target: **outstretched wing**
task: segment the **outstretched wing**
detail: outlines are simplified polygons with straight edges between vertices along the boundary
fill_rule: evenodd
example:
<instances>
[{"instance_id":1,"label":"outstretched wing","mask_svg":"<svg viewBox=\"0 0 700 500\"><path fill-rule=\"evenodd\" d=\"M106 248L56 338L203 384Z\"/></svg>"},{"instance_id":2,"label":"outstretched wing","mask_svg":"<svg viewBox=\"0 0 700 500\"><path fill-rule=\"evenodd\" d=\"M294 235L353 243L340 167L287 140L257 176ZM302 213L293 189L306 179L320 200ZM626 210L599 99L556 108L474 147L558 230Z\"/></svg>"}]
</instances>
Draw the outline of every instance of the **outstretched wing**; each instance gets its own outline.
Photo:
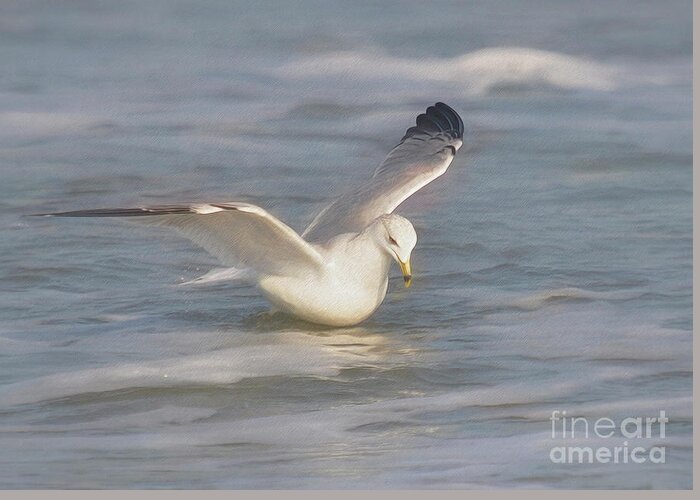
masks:
<instances>
[{"instance_id":1,"label":"outstretched wing","mask_svg":"<svg viewBox=\"0 0 700 500\"><path fill-rule=\"evenodd\" d=\"M445 172L462 144L464 125L460 116L446 104L438 102L433 106L428 107L425 113L418 116L416 120L416 126L409 128L399 144L390 152L369 181L337 199L319 213L302 235L307 241L323 241L339 234L350 232L359 232L378 216L392 212L405 200L417 191Z\"/></svg>"},{"instance_id":2,"label":"outstretched wing","mask_svg":"<svg viewBox=\"0 0 700 500\"><path fill-rule=\"evenodd\" d=\"M316 250L299 236L296 232L260 207L248 203L227 202L219 203L143 207L139 208L86 210L38 215L69 217L128 217L147 224L173 228L206 250L226 265L241 268L249 268L261 274L291 274L308 272L310 268L318 268L322 263L321 257Z\"/></svg>"}]
</instances>

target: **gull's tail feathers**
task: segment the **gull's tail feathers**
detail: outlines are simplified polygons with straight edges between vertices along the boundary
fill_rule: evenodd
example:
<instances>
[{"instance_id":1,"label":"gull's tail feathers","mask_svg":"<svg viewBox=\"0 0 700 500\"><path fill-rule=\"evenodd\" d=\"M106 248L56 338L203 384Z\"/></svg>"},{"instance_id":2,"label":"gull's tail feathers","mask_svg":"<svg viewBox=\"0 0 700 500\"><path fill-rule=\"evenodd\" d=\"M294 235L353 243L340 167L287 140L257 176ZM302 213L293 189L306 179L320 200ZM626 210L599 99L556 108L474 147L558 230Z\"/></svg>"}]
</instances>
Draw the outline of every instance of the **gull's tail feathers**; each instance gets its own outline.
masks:
<instances>
[{"instance_id":1,"label":"gull's tail feathers","mask_svg":"<svg viewBox=\"0 0 700 500\"><path fill-rule=\"evenodd\" d=\"M203 286L228 281L236 282L239 281L247 281L251 276L250 270L246 269L241 269L233 267L229 267L225 268L214 268L203 275L194 279L179 284L178 286Z\"/></svg>"}]
</instances>

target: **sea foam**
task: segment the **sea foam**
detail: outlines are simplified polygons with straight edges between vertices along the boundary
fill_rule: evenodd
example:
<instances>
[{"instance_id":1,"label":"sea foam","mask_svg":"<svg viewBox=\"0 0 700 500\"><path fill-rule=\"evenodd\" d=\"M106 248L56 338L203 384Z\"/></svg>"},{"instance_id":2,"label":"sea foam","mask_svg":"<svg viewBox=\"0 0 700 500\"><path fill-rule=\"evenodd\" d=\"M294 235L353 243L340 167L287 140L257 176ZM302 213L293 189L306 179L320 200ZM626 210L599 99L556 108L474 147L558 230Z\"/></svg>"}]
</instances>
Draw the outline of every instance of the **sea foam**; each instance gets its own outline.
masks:
<instances>
[{"instance_id":1,"label":"sea foam","mask_svg":"<svg viewBox=\"0 0 700 500\"><path fill-rule=\"evenodd\" d=\"M467 93L480 95L503 89L554 87L562 89L583 89L603 91L612 90L617 87L617 72L615 68L588 59L555 52L518 47L497 47L478 50L450 58L431 58L415 59L395 57L375 52L359 51L346 51L305 58L283 66L280 71L284 76L302 78L336 75L354 79L374 79L395 78L422 81L441 81L462 84Z\"/></svg>"}]
</instances>

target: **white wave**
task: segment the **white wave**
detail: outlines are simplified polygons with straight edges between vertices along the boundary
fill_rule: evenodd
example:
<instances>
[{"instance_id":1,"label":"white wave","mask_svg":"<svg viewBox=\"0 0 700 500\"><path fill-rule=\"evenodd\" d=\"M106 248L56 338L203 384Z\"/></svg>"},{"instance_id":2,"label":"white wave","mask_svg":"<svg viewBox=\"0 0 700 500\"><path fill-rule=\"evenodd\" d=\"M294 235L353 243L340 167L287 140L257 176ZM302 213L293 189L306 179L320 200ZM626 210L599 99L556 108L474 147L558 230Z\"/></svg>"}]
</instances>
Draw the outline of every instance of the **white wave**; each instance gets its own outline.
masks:
<instances>
[{"instance_id":1,"label":"white wave","mask_svg":"<svg viewBox=\"0 0 700 500\"><path fill-rule=\"evenodd\" d=\"M582 289L574 287L567 287L549 290L545 290L529 294L503 298L499 300L482 303L486 305L513 307L525 310L537 310L547 305L561 301L572 300L623 300L635 298L639 296L641 292L616 291L612 292L600 292Z\"/></svg>"},{"instance_id":2,"label":"white wave","mask_svg":"<svg viewBox=\"0 0 700 500\"><path fill-rule=\"evenodd\" d=\"M552 359L563 358L617 361L653 361L656 370L669 369L689 369L692 365L692 332L663 326L664 318L656 317L653 313L627 312L613 305L603 302L576 304L571 303L525 311L521 310L494 313L492 317L494 324L475 327L471 333L493 343L494 350L535 358Z\"/></svg>"},{"instance_id":3,"label":"white wave","mask_svg":"<svg viewBox=\"0 0 700 500\"><path fill-rule=\"evenodd\" d=\"M591 416L610 411L625 412L643 411L652 414L660 409L671 411L675 417L691 418L692 414L692 398L683 396L654 401L620 400L615 407L593 403L571 402L571 397L593 384L614 383L627 380L631 370L604 368L589 378L571 376L566 380L543 385L536 382L520 381L490 387L462 389L441 394L401 398L332 407L318 410L249 417L223 422L200 422L216 413L210 409L166 406L159 409L116 417L111 416L85 423L76 424L70 423L23 426L0 426L0 432L50 432L95 429L120 432L126 427L158 430L157 434L146 432L129 436L123 435L116 443L110 443L118 448L146 447L150 448L169 448L175 446L212 446L230 443L241 443L292 446L309 446L350 440L374 442L372 433L364 429L376 424L387 424L421 427L425 425L425 415L439 413L450 414L469 410L471 420L487 420L516 418L545 423L545 429L549 429L548 417L553 409L566 409L572 414ZM640 367L631 371L638 375L649 373L647 368ZM488 407L488 414L478 414L471 410ZM551 401L558 400L570 402L565 407ZM171 429L163 429L162 424L174 424ZM191 424L183 428L176 424Z\"/></svg>"},{"instance_id":4,"label":"white wave","mask_svg":"<svg viewBox=\"0 0 700 500\"><path fill-rule=\"evenodd\" d=\"M106 124L105 120L100 117L77 113L45 112L2 112L0 116L0 135L6 135L24 137L62 135L69 133L80 132Z\"/></svg>"},{"instance_id":5,"label":"white wave","mask_svg":"<svg viewBox=\"0 0 700 500\"><path fill-rule=\"evenodd\" d=\"M449 82L463 85L466 93L483 94L502 88L541 87L554 87L564 89L612 90L617 87L617 71L612 67L579 57L548 51L517 47L500 47L479 50L452 58L435 58L413 59L393 57L377 53L347 51L306 58L283 66L280 70L285 76L303 78L334 75L354 79L383 78Z\"/></svg>"},{"instance_id":6,"label":"white wave","mask_svg":"<svg viewBox=\"0 0 700 500\"><path fill-rule=\"evenodd\" d=\"M263 341L251 338L246 343L236 347L220 349L200 354L119 364L104 367L64 372L6 385L0 388L0 403L3 407L81 395L139 387L161 388L203 384L232 384L247 378L274 376L336 376L343 367L356 366L375 361L380 354L372 348L384 340L379 336L363 336L360 343L357 336L340 334L324 337L292 332L280 334L250 337L264 337Z\"/></svg>"},{"instance_id":7,"label":"white wave","mask_svg":"<svg viewBox=\"0 0 700 500\"><path fill-rule=\"evenodd\" d=\"M207 408L187 407L167 405L153 410L110 416L92 421L75 423L18 425L1 427L2 432L9 433L20 433L24 432L39 433L74 432L72 431L101 430L122 431L126 429L136 429L161 428L166 425L180 426L186 424L190 424L214 416L217 410Z\"/></svg>"},{"instance_id":8,"label":"white wave","mask_svg":"<svg viewBox=\"0 0 700 500\"><path fill-rule=\"evenodd\" d=\"M692 397L678 396L652 400L619 397L614 404L582 401L575 396L596 385L615 385L654 371L654 366L641 364L630 368L602 367L584 377L571 373L545 384L540 380L523 378L487 387L464 387L446 393L290 410L231 419L208 408L187 408L169 405L151 411L107 416L81 423L21 424L1 426L2 444L8 456L20 448L25 457L44 457L47 453L64 456L66 450L83 454L93 450L109 450L117 456L138 456L145 450L179 458L168 467L184 477L193 465L215 460L223 468L240 471L238 475L216 484L220 487L240 486L244 476L252 488L266 484L268 477L245 474L249 470L267 470L273 466L283 485L299 475L306 479L299 487L329 481L329 473L334 484L352 487L353 475L333 475L333 468L349 465L383 471L380 476L362 479L376 485L451 486L488 485L494 474L522 485L523 477L535 476L549 465L549 450L553 445L549 417L553 409L568 410L570 414L584 417L654 415L662 408L674 419L692 417ZM690 441L687 433L675 433L663 442L677 454L687 455ZM467 422L488 422L490 432L484 432L483 424L470 425L467 432L455 430L455 414L463 415ZM65 474L75 483L82 469L70 466ZM494 433L494 422L508 422L508 427ZM586 445L609 444L591 439ZM130 474L121 463L120 473ZM526 486L539 485L528 480Z\"/></svg>"}]
</instances>

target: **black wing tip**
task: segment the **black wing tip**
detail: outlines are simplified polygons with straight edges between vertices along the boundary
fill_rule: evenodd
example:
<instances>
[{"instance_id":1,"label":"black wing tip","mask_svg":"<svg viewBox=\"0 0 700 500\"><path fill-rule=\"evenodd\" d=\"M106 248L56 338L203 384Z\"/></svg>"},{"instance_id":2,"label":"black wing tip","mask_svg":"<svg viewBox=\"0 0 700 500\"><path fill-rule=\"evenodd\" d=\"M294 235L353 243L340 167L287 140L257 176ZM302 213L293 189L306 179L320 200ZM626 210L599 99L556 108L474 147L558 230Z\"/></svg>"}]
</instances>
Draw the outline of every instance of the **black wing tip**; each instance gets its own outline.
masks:
<instances>
[{"instance_id":1,"label":"black wing tip","mask_svg":"<svg viewBox=\"0 0 700 500\"><path fill-rule=\"evenodd\" d=\"M29 216L36 217L132 217L164 215L176 215L198 213L197 209L197 205L171 205L129 208L109 208L47 213L29 214ZM239 206L229 203L207 203L207 205L224 210L239 210Z\"/></svg>"},{"instance_id":2,"label":"black wing tip","mask_svg":"<svg viewBox=\"0 0 700 500\"><path fill-rule=\"evenodd\" d=\"M442 113L444 117L448 119L458 133L458 137L461 139L463 138L464 130L464 125L463 121L461 117L453 108L442 102L437 102L433 107L437 110Z\"/></svg>"},{"instance_id":3,"label":"black wing tip","mask_svg":"<svg viewBox=\"0 0 700 500\"><path fill-rule=\"evenodd\" d=\"M408 129L404 139L420 132L432 134L439 133L447 134L456 139L463 139L464 131L464 124L462 119L458 113L452 108L443 102L438 102L427 108L425 113L420 114L416 119L416 126Z\"/></svg>"},{"instance_id":4,"label":"black wing tip","mask_svg":"<svg viewBox=\"0 0 700 500\"><path fill-rule=\"evenodd\" d=\"M133 217L164 214L169 213L169 214L186 213L190 211L182 208L163 208L155 210L146 208L109 208L105 209L84 210L61 212L32 214L29 216L42 217Z\"/></svg>"}]
</instances>

